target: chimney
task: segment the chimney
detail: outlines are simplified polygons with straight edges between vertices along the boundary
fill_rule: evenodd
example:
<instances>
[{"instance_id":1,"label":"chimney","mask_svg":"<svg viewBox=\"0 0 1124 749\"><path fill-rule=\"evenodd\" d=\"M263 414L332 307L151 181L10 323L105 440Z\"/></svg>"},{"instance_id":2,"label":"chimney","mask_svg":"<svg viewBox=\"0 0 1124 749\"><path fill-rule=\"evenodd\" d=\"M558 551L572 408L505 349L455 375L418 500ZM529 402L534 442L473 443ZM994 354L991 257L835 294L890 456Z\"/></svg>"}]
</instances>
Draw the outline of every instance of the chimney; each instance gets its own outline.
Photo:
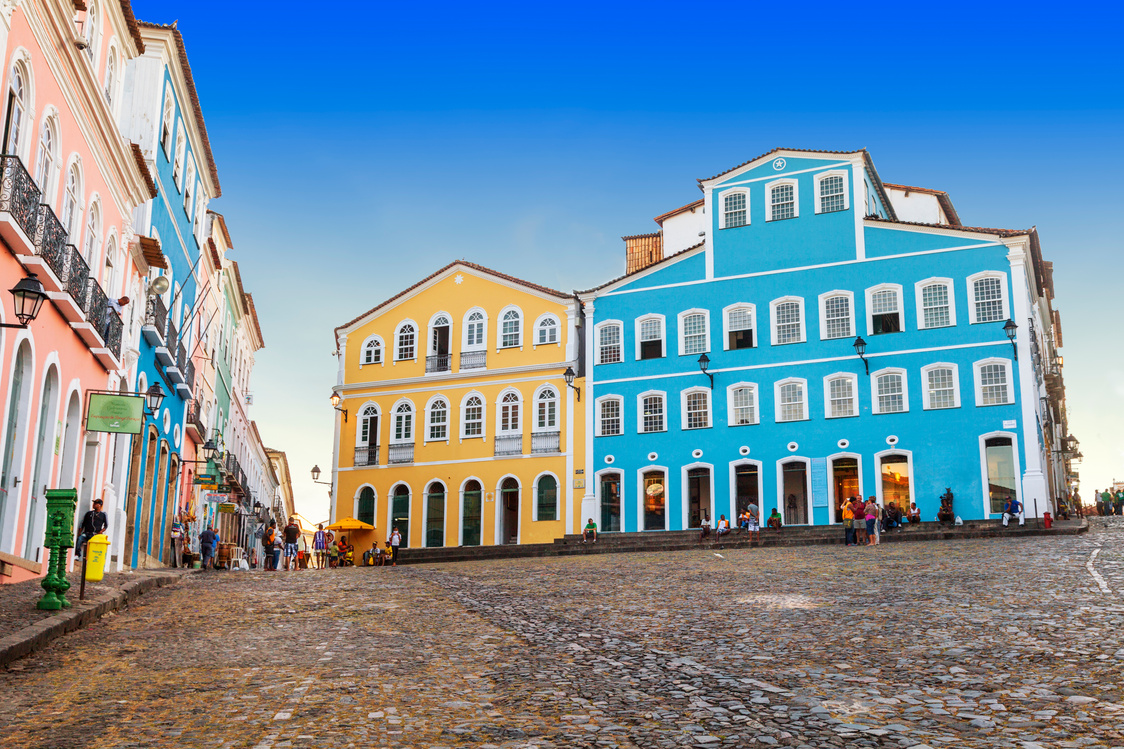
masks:
<instances>
[{"instance_id":1,"label":"chimney","mask_svg":"<svg viewBox=\"0 0 1124 749\"><path fill-rule=\"evenodd\" d=\"M655 264L663 259L662 231L649 234L635 235L622 237L626 245L626 258L627 262L626 273L633 273Z\"/></svg>"}]
</instances>

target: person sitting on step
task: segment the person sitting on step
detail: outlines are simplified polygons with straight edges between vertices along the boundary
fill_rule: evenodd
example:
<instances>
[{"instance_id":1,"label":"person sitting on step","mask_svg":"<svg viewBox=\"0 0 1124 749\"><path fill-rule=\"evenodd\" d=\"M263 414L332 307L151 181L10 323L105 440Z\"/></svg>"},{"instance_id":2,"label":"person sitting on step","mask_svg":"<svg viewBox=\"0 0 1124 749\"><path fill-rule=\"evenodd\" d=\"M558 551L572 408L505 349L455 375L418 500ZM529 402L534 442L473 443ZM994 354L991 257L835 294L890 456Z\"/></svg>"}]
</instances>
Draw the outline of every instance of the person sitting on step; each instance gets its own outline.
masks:
<instances>
[{"instance_id":1,"label":"person sitting on step","mask_svg":"<svg viewBox=\"0 0 1124 749\"><path fill-rule=\"evenodd\" d=\"M775 506L772 510L772 514L767 518L767 527L778 530L782 528L783 522L778 509Z\"/></svg>"},{"instance_id":2,"label":"person sitting on step","mask_svg":"<svg viewBox=\"0 0 1124 749\"><path fill-rule=\"evenodd\" d=\"M597 537L597 526L591 516L583 530L583 538L582 543L596 543Z\"/></svg>"},{"instance_id":3,"label":"person sitting on step","mask_svg":"<svg viewBox=\"0 0 1124 749\"><path fill-rule=\"evenodd\" d=\"M722 514L718 523L716 531L716 536L721 537L731 532L730 529L729 524L724 515Z\"/></svg>"},{"instance_id":4,"label":"person sitting on step","mask_svg":"<svg viewBox=\"0 0 1124 749\"><path fill-rule=\"evenodd\" d=\"M705 511L702 516L700 537L699 538L700 542L709 537L711 529L710 521L708 515Z\"/></svg>"}]
</instances>

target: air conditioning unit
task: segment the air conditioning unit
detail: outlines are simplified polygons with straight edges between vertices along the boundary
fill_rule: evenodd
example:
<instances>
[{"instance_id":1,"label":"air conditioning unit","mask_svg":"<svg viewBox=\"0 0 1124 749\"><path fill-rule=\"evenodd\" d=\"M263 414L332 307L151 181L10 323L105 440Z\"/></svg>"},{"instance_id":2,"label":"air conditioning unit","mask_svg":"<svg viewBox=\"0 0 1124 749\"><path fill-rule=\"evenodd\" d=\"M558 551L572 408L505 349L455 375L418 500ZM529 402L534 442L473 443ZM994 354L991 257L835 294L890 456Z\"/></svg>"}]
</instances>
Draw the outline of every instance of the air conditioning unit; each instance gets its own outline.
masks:
<instances>
[{"instance_id":1,"label":"air conditioning unit","mask_svg":"<svg viewBox=\"0 0 1124 749\"><path fill-rule=\"evenodd\" d=\"M253 394L249 393L248 393L246 394L245 395L245 404L248 405L253 405Z\"/></svg>"}]
</instances>

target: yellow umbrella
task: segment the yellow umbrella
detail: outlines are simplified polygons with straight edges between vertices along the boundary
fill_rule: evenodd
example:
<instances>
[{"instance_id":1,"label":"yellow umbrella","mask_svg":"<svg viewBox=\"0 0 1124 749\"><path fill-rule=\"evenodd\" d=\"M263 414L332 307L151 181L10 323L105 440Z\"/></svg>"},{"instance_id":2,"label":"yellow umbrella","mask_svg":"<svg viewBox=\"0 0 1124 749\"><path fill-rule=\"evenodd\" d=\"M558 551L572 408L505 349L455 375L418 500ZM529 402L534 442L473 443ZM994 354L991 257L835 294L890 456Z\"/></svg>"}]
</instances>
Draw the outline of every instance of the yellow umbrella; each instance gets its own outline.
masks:
<instances>
[{"instance_id":1,"label":"yellow umbrella","mask_svg":"<svg viewBox=\"0 0 1124 749\"><path fill-rule=\"evenodd\" d=\"M346 517L327 527L331 530L375 530L374 526L351 517Z\"/></svg>"}]
</instances>

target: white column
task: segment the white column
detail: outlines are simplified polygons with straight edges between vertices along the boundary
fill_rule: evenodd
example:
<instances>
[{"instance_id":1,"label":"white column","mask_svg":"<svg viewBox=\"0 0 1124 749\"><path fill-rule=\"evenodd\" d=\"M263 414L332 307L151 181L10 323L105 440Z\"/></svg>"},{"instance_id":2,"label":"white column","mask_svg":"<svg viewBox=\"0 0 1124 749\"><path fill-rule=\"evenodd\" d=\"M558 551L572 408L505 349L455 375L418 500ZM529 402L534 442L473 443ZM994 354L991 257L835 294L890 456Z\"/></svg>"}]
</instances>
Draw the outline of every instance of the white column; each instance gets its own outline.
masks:
<instances>
[{"instance_id":1,"label":"white column","mask_svg":"<svg viewBox=\"0 0 1124 749\"><path fill-rule=\"evenodd\" d=\"M584 491L581 516L572 532L577 533L584 525L585 520L591 517L600 525L600 506L595 493L594 478L594 430L595 426L594 389L594 337L591 332L594 325L594 304L592 300L585 302L585 357L586 371L582 399L585 405L586 419L584 433L585 444Z\"/></svg>"},{"instance_id":2,"label":"white column","mask_svg":"<svg viewBox=\"0 0 1124 749\"><path fill-rule=\"evenodd\" d=\"M1023 475L1022 480L1023 487L1022 498L1026 517L1040 517L1042 512L1051 510L1038 434L1038 391L1031 357L1029 321L1031 317L1030 286L1026 264L1028 247L1025 240L1008 245L1010 251L1007 257L1010 263L1012 292L1011 307L1012 318L1017 326L1016 347L1018 354L1017 368L1019 376L1017 396L1022 418Z\"/></svg>"},{"instance_id":3,"label":"white column","mask_svg":"<svg viewBox=\"0 0 1124 749\"><path fill-rule=\"evenodd\" d=\"M342 422L342 414L338 410L335 414L332 465L332 479L330 509L330 522L335 523L338 518L337 505L339 500L338 483L338 470L340 466L340 446ZM337 386L343 386L345 377L345 368L347 335L339 335L339 361L337 379Z\"/></svg>"},{"instance_id":4,"label":"white column","mask_svg":"<svg viewBox=\"0 0 1124 749\"><path fill-rule=\"evenodd\" d=\"M704 213L706 226L704 240L705 276L707 280L714 279L714 246L711 229L714 225L713 200L713 192L711 187L706 187L704 194ZM665 257L668 248L663 247ZM588 308L592 311L592 302ZM751 206L747 206L747 212Z\"/></svg>"}]
</instances>

